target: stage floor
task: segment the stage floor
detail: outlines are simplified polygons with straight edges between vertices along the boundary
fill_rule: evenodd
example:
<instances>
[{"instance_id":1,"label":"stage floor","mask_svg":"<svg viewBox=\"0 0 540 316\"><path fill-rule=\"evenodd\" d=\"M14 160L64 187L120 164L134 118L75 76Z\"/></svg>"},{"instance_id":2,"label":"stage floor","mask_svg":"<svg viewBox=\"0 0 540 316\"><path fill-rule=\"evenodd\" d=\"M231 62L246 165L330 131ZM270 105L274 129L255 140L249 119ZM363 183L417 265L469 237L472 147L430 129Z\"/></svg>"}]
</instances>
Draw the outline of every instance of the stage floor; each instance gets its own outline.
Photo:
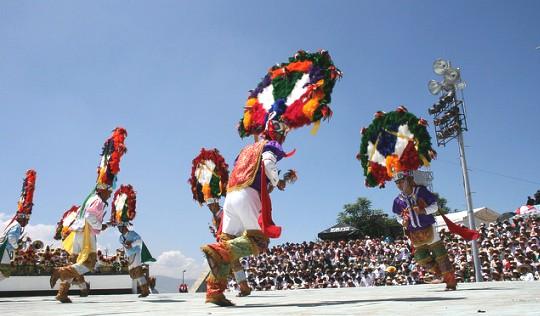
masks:
<instances>
[{"instance_id":1,"label":"stage floor","mask_svg":"<svg viewBox=\"0 0 540 316\"><path fill-rule=\"evenodd\" d=\"M73 304L61 304L55 301L53 297L34 297L0 298L0 310L2 315L129 315L294 315L452 315L540 315L540 281L533 282L489 282L474 284L460 284L458 291L444 292L444 284L434 285L400 286L369 288L357 288L298 290L263 292L253 292L250 297L238 298L232 293L227 294L238 306L222 308L209 304L204 304L204 293L168 294L156 294L140 300L136 295L129 294L121 295L96 295L83 298L72 296Z\"/></svg>"}]
</instances>

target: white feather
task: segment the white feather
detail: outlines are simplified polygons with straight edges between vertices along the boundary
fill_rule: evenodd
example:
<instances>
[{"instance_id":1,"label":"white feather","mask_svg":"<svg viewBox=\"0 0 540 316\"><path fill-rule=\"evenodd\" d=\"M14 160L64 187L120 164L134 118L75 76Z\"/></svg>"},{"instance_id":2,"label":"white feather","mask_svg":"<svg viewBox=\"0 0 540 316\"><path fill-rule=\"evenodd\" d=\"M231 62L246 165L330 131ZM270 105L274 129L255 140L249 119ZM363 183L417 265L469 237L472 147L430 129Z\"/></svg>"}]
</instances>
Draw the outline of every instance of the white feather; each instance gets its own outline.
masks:
<instances>
[{"instance_id":1,"label":"white feather","mask_svg":"<svg viewBox=\"0 0 540 316\"><path fill-rule=\"evenodd\" d=\"M201 185L208 184L210 183L213 173L214 170L216 166L215 163L211 160L206 160L202 162L201 162L198 167L195 171L195 176Z\"/></svg>"},{"instance_id":2,"label":"white feather","mask_svg":"<svg viewBox=\"0 0 540 316\"><path fill-rule=\"evenodd\" d=\"M287 98L286 103L287 107L293 103L303 95L307 90L307 86L305 86L309 81L309 74L304 74L295 84L294 88L293 89Z\"/></svg>"},{"instance_id":3,"label":"white feather","mask_svg":"<svg viewBox=\"0 0 540 316\"><path fill-rule=\"evenodd\" d=\"M268 111L274 103L275 102L273 94L273 85L270 84L259 93L257 97L258 101L262 104L263 108Z\"/></svg>"},{"instance_id":4,"label":"white feather","mask_svg":"<svg viewBox=\"0 0 540 316\"><path fill-rule=\"evenodd\" d=\"M372 142L368 142L367 152L369 161L372 161L380 164L384 166L386 166L386 161L384 156L378 152L376 148Z\"/></svg>"},{"instance_id":5,"label":"white feather","mask_svg":"<svg viewBox=\"0 0 540 316\"><path fill-rule=\"evenodd\" d=\"M414 134L411 133L408 127L408 125L404 124L405 125L400 125L398 129L398 136L397 141L395 147L395 154L400 158L404 151L407 145L410 140L414 139Z\"/></svg>"},{"instance_id":6,"label":"white feather","mask_svg":"<svg viewBox=\"0 0 540 316\"><path fill-rule=\"evenodd\" d=\"M126 202L127 196L127 194L123 193L121 194L119 194L115 201L116 210L117 212L121 212L123 209Z\"/></svg>"}]
</instances>

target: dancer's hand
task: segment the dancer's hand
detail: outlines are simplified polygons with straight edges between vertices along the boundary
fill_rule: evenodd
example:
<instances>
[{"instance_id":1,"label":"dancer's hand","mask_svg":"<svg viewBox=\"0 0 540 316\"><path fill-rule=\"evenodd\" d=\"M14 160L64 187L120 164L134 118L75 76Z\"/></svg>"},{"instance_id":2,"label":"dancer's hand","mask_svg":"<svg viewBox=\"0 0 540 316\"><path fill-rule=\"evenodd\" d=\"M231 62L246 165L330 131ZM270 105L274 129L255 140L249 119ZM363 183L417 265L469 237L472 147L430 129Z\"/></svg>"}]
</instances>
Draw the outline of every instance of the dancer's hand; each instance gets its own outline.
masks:
<instances>
[{"instance_id":1,"label":"dancer's hand","mask_svg":"<svg viewBox=\"0 0 540 316\"><path fill-rule=\"evenodd\" d=\"M425 209L418 206L414 206L413 209L413 211L417 214L426 214Z\"/></svg>"},{"instance_id":2,"label":"dancer's hand","mask_svg":"<svg viewBox=\"0 0 540 316\"><path fill-rule=\"evenodd\" d=\"M401 215L403 220L402 224L404 228L408 227L410 219L409 216L409 208L408 208L404 210Z\"/></svg>"},{"instance_id":3,"label":"dancer's hand","mask_svg":"<svg viewBox=\"0 0 540 316\"><path fill-rule=\"evenodd\" d=\"M286 181L282 180L279 180L277 184L277 188L282 191L285 189L286 185Z\"/></svg>"},{"instance_id":4,"label":"dancer's hand","mask_svg":"<svg viewBox=\"0 0 540 316\"><path fill-rule=\"evenodd\" d=\"M102 224L102 226L101 230L103 231L107 229L108 227L108 225L106 224Z\"/></svg>"}]
</instances>

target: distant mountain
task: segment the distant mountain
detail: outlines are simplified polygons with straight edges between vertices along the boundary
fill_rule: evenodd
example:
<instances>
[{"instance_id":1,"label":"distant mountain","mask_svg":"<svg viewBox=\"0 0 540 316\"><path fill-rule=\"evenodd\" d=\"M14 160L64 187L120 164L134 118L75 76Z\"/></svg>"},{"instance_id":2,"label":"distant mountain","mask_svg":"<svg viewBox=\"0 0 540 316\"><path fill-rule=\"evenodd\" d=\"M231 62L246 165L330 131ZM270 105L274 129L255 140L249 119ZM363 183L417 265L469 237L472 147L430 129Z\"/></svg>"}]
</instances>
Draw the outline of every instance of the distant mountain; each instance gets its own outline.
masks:
<instances>
[{"instance_id":1,"label":"distant mountain","mask_svg":"<svg viewBox=\"0 0 540 316\"><path fill-rule=\"evenodd\" d=\"M173 278L164 276L156 275L156 289L161 293L178 293L178 289L181 282L181 279L177 278ZM191 286L195 281L196 280L190 279L185 279L185 282L188 286L189 289Z\"/></svg>"}]
</instances>

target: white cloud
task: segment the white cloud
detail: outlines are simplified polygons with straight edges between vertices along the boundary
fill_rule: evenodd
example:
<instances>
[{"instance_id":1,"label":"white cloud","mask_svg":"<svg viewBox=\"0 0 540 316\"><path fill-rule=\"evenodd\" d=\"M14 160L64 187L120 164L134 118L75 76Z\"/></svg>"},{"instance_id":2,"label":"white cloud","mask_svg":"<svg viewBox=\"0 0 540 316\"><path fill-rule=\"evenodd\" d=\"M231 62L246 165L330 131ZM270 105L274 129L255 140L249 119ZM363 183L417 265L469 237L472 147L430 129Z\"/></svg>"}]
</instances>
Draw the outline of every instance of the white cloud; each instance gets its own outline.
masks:
<instances>
[{"instance_id":1,"label":"white cloud","mask_svg":"<svg viewBox=\"0 0 540 316\"><path fill-rule=\"evenodd\" d=\"M159 275L176 278L182 278L182 270L186 270L185 275L185 279L196 279L199 277L203 270L205 262L198 262L194 259L184 255L178 250L172 250L168 251L165 251L157 257L157 261L150 266L151 275Z\"/></svg>"},{"instance_id":2,"label":"white cloud","mask_svg":"<svg viewBox=\"0 0 540 316\"><path fill-rule=\"evenodd\" d=\"M52 245L52 247L56 247L61 246L59 242L53 239L55 231L55 225L49 225L39 224L35 225L29 224L24 228L24 235L29 237L33 240L38 240L42 241L46 245ZM8 225L12 218L12 216L4 213L0 213L0 225L3 233L4 228Z\"/></svg>"},{"instance_id":3,"label":"white cloud","mask_svg":"<svg viewBox=\"0 0 540 316\"><path fill-rule=\"evenodd\" d=\"M151 274L170 277L178 279L182 277L182 271L186 269L185 276L186 279L197 279L204 269L206 265L206 261L202 260L199 262L193 258L188 257L178 250L163 251L156 259L156 262L151 264ZM46 245L51 245L54 247L61 247L61 243L53 239L56 226L52 225L37 224L37 225L28 224L25 229L25 234L33 240L40 240ZM118 231L109 229L98 236L98 249L107 250L112 254L116 249L121 247L118 241ZM10 221L12 216L0 212L0 234Z\"/></svg>"},{"instance_id":4,"label":"white cloud","mask_svg":"<svg viewBox=\"0 0 540 316\"><path fill-rule=\"evenodd\" d=\"M46 245L50 245L53 247L60 247L60 242L53 239L56 227L52 225L37 224L37 225L28 224L25 228L25 234L33 240L38 240L42 241Z\"/></svg>"}]
</instances>

